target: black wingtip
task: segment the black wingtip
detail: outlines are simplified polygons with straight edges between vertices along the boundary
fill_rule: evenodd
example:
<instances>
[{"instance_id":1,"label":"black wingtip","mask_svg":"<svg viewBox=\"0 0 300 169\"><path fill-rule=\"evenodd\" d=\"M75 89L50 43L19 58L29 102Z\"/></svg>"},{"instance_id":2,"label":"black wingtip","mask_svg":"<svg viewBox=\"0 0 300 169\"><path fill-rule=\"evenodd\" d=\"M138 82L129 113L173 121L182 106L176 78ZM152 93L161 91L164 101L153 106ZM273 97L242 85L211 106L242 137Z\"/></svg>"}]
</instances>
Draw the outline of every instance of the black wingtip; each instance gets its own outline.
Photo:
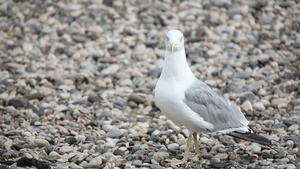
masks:
<instances>
[{"instance_id":1,"label":"black wingtip","mask_svg":"<svg viewBox=\"0 0 300 169\"><path fill-rule=\"evenodd\" d=\"M241 139L249 141L258 143L264 145L271 147L275 145L272 142L266 138L255 133L241 133L234 131L235 132L228 133L228 135Z\"/></svg>"}]
</instances>

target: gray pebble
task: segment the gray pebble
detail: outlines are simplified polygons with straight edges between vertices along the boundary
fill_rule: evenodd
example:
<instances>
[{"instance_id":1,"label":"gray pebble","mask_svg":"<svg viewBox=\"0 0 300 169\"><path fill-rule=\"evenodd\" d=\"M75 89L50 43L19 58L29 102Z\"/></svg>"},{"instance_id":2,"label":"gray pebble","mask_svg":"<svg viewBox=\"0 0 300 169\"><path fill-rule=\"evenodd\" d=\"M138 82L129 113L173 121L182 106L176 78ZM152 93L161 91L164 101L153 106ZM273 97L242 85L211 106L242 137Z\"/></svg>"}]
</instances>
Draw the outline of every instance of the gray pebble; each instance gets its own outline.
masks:
<instances>
[{"instance_id":1,"label":"gray pebble","mask_svg":"<svg viewBox=\"0 0 300 169\"><path fill-rule=\"evenodd\" d=\"M107 136L113 138L117 138L121 137L124 133L123 131L117 129L114 129L110 130L108 133L107 131Z\"/></svg>"}]
</instances>

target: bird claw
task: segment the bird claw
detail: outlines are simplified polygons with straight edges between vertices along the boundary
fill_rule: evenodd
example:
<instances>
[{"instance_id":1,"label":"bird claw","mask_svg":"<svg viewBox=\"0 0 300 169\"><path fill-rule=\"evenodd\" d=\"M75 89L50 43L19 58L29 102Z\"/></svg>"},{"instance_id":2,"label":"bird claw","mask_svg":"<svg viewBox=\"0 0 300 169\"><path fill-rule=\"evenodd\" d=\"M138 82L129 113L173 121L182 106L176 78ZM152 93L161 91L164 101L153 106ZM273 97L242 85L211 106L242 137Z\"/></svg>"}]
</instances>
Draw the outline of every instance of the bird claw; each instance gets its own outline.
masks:
<instances>
[{"instance_id":1,"label":"bird claw","mask_svg":"<svg viewBox=\"0 0 300 169\"><path fill-rule=\"evenodd\" d=\"M169 160L165 160L171 164L171 167L175 168L179 165L188 163L186 162L188 161L173 159L171 160L170 158Z\"/></svg>"},{"instance_id":2,"label":"bird claw","mask_svg":"<svg viewBox=\"0 0 300 169\"><path fill-rule=\"evenodd\" d=\"M187 159L186 161L184 160L170 159L164 160L170 163L171 165L171 167L176 168L177 168L178 165L184 164L186 167L189 166L190 163L196 161L200 160L199 159L199 154L194 154L196 155L189 154L188 157L189 155L190 162L187 162Z\"/></svg>"}]
</instances>

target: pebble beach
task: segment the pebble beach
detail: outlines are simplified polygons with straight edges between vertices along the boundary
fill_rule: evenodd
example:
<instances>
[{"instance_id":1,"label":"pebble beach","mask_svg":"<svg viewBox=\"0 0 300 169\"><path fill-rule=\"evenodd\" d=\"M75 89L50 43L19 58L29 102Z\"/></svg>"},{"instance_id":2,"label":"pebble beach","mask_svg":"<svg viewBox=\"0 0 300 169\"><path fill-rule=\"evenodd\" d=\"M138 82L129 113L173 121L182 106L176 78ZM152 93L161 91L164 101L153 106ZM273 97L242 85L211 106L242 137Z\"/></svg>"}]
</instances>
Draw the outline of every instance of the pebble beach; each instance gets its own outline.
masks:
<instances>
[{"instance_id":1,"label":"pebble beach","mask_svg":"<svg viewBox=\"0 0 300 169\"><path fill-rule=\"evenodd\" d=\"M179 29L184 33L187 58L192 71L196 76L228 100L235 102L241 109L255 131L273 142L277 146L269 147L216 133L199 133L200 154L196 154L193 144L190 150L190 157L187 164L175 168L205 168L256 169L260 168L273 169L300 169L300 0L294 0L173 0L149 0L145 1L131 0L61 0L0 0L0 169L11 169L33 168L40 169L81 169L94 168L117 169L169 169L174 168L167 160L183 158L188 132L186 128L172 122L155 106L154 100L155 86L162 70L164 59L164 39L167 32L172 29Z\"/></svg>"}]
</instances>

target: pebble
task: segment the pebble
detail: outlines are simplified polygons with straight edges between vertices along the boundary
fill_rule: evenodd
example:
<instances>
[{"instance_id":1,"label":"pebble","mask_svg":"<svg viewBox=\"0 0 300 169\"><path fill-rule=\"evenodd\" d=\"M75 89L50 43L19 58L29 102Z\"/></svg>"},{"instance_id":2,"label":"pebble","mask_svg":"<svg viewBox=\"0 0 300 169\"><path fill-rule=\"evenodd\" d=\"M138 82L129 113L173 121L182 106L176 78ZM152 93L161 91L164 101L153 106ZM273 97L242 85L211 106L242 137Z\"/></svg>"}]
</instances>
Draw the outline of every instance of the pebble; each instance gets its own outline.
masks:
<instances>
[{"instance_id":1,"label":"pebble","mask_svg":"<svg viewBox=\"0 0 300 169\"><path fill-rule=\"evenodd\" d=\"M95 168L96 166L96 168L100 166L102 163L102 158L99 156L92 158L89 163L85 166L83 167L88 168Z\"/></svg>"},{"instance_id":2,"label":"pebble","mask_svg":"<svg viewBox=\"0 0 300 169\"><path fill-rule=\"evenodd\" d=\"M257 143L251 143L251 145L246 147L246 149L252 152L257 152L261 151L261 148L259 144Z\"/></svg>"},{"instance_id":3,"label":"pebble","mask_svg":"<svg viewBox=\"0 0 300 169\"><path fill-rule=\"evenodd\" d=\"M244 79L250 78L251 76L251 72L247 71L242 71L235 73L233 76L233 78Z\"/></svg>"},{"instance_id":4,"label":"pebble","mask_svg":"<svg viewBox=\"0 0 300 169\"><path fill-rule=\"evenodd\" d=\"M42 147L49 146L50 145L48 141L43 139L35 139L34 142L34 146L37 147L41 148Z\"/></svg>"},{"instance_id":5,"label":"pebble","mask_svg":"<svg viewBox=\"0 0 300 169\"><path fill-rule=\"evenodd\" d=\"M247 100L247 101L244 102L241 106L242 110L246 111L247 112L253 112L253 108L251 102Z\"/></svg>"},{"instance_id":6,"label":"pebble","mask_svg":"<svg viewBox=\"0 0 300 169\"><path fill-rule=\"evenodd\" d=\"M8 105L13 106L16 108L23 108L27 107L28 103L27 99L11 99L8 101Z\"/></svg>"},{"instance_id":7,"label":"pebble","mask_svg":"<svg viewBox=\"0 0 300 169\"><path fill-rule=\"evenodd\" d=\"M265 107L263 103L262 102L258 102L253 104L253 108L257 110L265 110Z\"/></svg>"},{"instance_id":8,"label":"pebble","mask_svg":"<svg viewBox=\"0 0 300 169\"><path fill-rule=\"evenodd\" d=\"M173 144L169 144L167 147L169 151L170 149L171 153L172 151L176 151L179 147L179 144L175 143L171 143Z\"/></svg>"},{"instance_id":9,"label":"pebble","mask_svg":"<svg viewBox=\"0 0 300 169\"><path fill-rule=\"evenodd\" d=\"M113 138L117 138L121 137L124 133L123 131L117 129L113 129L107 132L107 136Z\"/></svg>"},{"instance_id":10,"label":"pebble","mask_svg":"<svg viewBox=\"0 0 300 169\"><path fill-rule=\"evenodd\" d=\"M289 128L288 126L288 130L292 132L296 130L299 130L299 124L295 124L291 125Z\"/></svg>"},{"instance_id":11,"label":"pebble","mask_svg":"<svg viewBox=\"0 0 300 169\"><path fill-rule=\"evenodd\" d=\"M32 100L36 99L41 100L46 96L42 93L35 93L33 94L29 94L24 96L24 98L26 98L28 100Z\"/></svg>"},{"instance_id":12,"label":"pebble","mask_svg":"<svg viewBox=\"0 0 300 169\"><path fill-rule=\"evenodd\" d=\"M222 160L224 160L228 158L228 155L225 153L221 153L216 155L215 154L214 158L218 158Z\"/></svg>"},{"instance_id":13,"label":"pebble","mask_svg":"<svg viewBox=\"0 0 300 169\"><path fill-rule=\"evenodd\" d=\"M63 154L71 152L75 149L74 148L73 146L62 146L59 150L59 154L63 155Z\"/></svg>"},{"instance_id":14,"label":"pebble","mask_svg":"<svg viewBox=\"0 0 300 169\"><path fill-rule=\"evenodd\" d=\"M129 94L128 101L132 101L136 103L137 104L143 104L145 101L145 99L144 99L140 96L136 94L131 94L130 96Z\"/></svg>"}]
</instances>

